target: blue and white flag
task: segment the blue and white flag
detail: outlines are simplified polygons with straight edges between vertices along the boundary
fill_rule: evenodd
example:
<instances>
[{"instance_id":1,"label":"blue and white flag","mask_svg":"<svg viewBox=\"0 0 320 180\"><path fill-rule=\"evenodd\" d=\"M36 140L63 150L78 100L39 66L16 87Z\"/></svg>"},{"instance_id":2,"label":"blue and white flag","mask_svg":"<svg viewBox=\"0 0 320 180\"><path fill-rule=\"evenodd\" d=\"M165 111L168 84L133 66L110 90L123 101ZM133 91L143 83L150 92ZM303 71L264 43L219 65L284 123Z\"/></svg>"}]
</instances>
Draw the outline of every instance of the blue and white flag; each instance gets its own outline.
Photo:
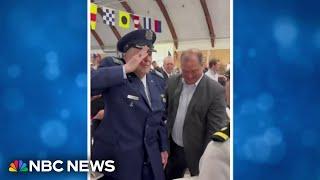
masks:
<instances>
[{"instance_id":1,"label":"blue and white flag","mask_svg":"<svg viewBox=\"0 0 320 180\"><path fill-rule=\"evenodd\" d=\"M150 17L144 17L143 22L144 20L144 28L147 29L151 29L151 22L152 22Z\"/></svg>"}]
</instances>

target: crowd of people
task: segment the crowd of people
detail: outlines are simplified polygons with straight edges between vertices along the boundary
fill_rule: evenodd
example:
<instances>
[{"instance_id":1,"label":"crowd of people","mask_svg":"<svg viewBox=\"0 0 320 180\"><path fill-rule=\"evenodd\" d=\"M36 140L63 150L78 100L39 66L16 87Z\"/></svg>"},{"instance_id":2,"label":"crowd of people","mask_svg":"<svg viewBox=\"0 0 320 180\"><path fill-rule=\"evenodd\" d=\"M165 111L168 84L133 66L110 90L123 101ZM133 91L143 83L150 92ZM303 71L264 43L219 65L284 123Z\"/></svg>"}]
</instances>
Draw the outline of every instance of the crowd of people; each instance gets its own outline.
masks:
<instances>
[{"instance_id":1,"label":"crowd of people","mask_svg":"<svg viewBox=\"0 0 320 180\"><path fill-rule=\"evenodd\" d=\"M229 168L230 164L229 133L230 135L228 110L230 103L230 75L229 70L219 75L220 63L216 58L209 61L209 68L205 68L201 51L197 49L190 49L182 52L180 59L180 67L176 69L173 56L164 57L162 67L158 66L157 62L152 59L152 54L155 50L153 46L156 39L155 33L150 30L140 29L131 32L122 37L117 44L117 50L122 53L122 57L107 57L102 59L100 55L95 55L91 70L91 125L92 146L91 159L96 160L106 160L111 159L115 161L116 171L111 173L103 173L101 179L138 180L167 180L183 178L187 174L191 175L190 179L213 180L227 180L230 176Z\"/></svg>"}]
</instances>

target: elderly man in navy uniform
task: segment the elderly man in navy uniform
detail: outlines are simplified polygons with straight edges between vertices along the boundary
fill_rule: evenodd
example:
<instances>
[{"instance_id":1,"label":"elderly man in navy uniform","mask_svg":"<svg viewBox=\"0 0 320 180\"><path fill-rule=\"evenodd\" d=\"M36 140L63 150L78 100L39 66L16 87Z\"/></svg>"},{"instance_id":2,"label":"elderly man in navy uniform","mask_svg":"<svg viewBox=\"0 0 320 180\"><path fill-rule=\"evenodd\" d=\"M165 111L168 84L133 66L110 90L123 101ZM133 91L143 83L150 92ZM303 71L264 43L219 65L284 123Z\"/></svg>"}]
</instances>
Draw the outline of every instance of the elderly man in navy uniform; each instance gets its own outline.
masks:
<instances>
[{"instance_id":1,"label":"elderly man in navy uniform","mask_svg":"<svg viewBox=\"0 0 320 180\"><path fill-rule=\"evenodd\" d=\"M123 53L123 59L119 59L114 57L108 57L104 59L100 67L91 73L91 89L93 95L102 93L105 104L105 118L94 132L94 141L92 155L92 160L114 160L116 169L113 173L108 172L104 173L103 179L130 180L165 180L163 169L167 162L168 155L167 134L166 126L164 122L166 120L165 113L164 80L159 74L149 72L152 60L153 44L157 38L154 31L142 29L130 32L121 38L117 44L117 50Z\"/></svg>"}]
</instances>

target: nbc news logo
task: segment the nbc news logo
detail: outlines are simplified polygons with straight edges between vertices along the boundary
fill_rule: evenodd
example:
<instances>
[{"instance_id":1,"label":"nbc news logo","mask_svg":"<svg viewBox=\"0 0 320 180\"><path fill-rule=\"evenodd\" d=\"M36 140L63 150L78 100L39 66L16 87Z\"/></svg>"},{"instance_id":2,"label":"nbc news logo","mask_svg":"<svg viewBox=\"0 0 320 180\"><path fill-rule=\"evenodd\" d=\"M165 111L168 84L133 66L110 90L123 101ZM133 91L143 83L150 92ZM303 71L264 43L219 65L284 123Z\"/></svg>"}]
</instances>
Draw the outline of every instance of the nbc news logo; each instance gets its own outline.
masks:
<instances>
[{"instance_id":1,"label":"nbc news logo","mask_svg":"<svg viewBox=\"0 0 320 180\"><path fill-rule=\"evenodd\" d=\"M20 172L24 173L29 172L52 172L50 171L59 172L64 172L62 171L71 172L111 172L115 171L115 168L114 161L112 160L90 161L92 160L73 160L75 161L67 160L65 164L62 160L49 161L51 160L35 160L37 161L30 160L28 161L28 165L21 160L15 160L9 164L9 172L16 173Z\"/></svg>"},{"instance_id":2,"label":"nbc news logo","mask_svg":"<svg viewBox=\"0 0 320 180\"><path fill-rule=\"evenodd\" d=\"M21 160L14 160L11 164L10 162L9 171L10 172L24 172L22 173L28 172L28 168L26 163L25 163Z\"/></svg>"}]
</instances>

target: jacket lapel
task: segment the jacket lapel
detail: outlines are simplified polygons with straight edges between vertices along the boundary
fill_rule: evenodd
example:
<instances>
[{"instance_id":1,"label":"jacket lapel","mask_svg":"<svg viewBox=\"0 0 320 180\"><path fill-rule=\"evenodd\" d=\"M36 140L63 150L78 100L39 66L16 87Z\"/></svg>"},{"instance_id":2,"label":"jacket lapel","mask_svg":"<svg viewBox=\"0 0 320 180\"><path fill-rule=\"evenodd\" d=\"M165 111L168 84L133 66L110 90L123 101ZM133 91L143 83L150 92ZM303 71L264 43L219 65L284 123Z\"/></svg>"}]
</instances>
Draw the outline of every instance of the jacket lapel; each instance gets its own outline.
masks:
<instances>
[{"instance_id":1,"label":"jacket lapel","mask_svg":"<svg viewBox=\"0 0 320 180\"><path fill-rule=\"evenodd\" d=\"M155 110L157 106L157 101L156 99L161 97L156 97L161 95L158 92L158 88L157 90L156 84L153 78L152 78L148 73L146 77L147 81L147 85L149 90L150 97L151 107L149 107L153 110Z\"/></svg>"},{"instance_id":2,"label":"jacket lapel","mask_svg":"<svg viewBox=\"0 0 320 180\"><path fill-rule=\"evenodd\" d=\"M197 101L199 96L201 96L204 84L204 80L205 76L203 76L196 88L194 93L189 103L187 111L185 118L185 123L188 119L189 116L190 118L190 114L192 110L196 104Z\"/></svg>"},{"instance_id":3,"label":"jacket lapel","mask_svg":"<svg viewBox=\"0 0 320 180\"><path fill-rule=\"evenodd\" d=\"M144 90L144 86L142 82L136 75L132 75L132 77L130 77L131 83L130 83L134 88L141 96L144 102L148 107L150 110L151 108L149 104Z\"/></svg>"},{"instance_id":4,"label":"jacket lapel","mask_svg":"<svg viewBox=\"0 0 320 180\"><path fill-rule=\"evenodd\" d=\"M173 94L173 98L174 112L174 119L175 119L177 111L179 104L180 96L182 91L183 85L181 77L177 79L179 79L180 80L176 83L178 83Z\"/></svg>"}]
</instances>

